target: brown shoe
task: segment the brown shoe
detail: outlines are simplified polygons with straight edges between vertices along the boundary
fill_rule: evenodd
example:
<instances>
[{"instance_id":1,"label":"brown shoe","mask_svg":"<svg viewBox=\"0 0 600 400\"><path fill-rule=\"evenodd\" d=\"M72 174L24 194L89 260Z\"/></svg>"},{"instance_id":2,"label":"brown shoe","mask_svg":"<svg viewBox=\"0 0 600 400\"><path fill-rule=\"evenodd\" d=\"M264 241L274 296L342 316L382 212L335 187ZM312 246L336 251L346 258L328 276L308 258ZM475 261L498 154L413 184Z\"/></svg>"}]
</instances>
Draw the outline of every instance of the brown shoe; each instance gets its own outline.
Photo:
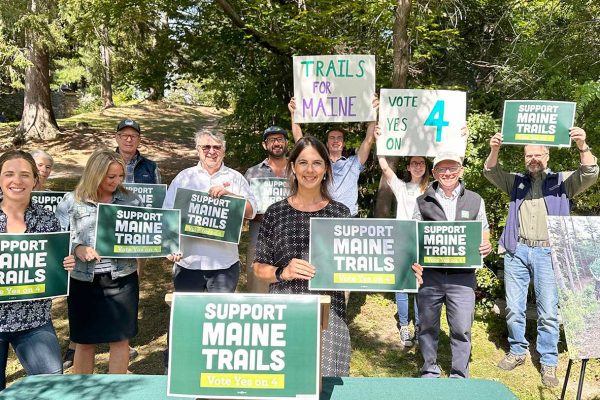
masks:
<instances>
[{"instance_id":1,"label":"brown shoe","mask_svg":"<svg viewBox=\"0 0 600 400\"><path fill-rule=\"evenodd\" d=\"M557 367L553 366L541 365L541 369L540 371L543 385L549 387L555 387L559 385L559 381L556 375L556 371Z\"/></svg>"},{"instance_id":2,"label":"brown shoe","mask_svg":"<svg viewBox=\"0 0 600 400\"><path fill-rule=\"evenodd\" d=\"M516 355L510 352L498 363L498 367L504 370L508 371L512 370L516 367L524 364L526 359L526 355Z\"/></svg>"}]
</instances>

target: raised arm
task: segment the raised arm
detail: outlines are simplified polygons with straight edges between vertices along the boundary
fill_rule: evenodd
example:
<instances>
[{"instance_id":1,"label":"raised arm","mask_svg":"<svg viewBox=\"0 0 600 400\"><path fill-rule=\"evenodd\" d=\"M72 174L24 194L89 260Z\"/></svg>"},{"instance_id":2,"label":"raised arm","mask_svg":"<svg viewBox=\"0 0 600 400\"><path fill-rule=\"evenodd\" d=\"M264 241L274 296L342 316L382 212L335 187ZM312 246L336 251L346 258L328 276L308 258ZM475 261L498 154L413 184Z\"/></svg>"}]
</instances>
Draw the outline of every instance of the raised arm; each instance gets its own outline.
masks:
<instances>
[{"instance_id":1,"label":"raised arm","mask_svg":"<svg viewBox=\"0 0 600 400\"><path fill-rule=\"evenodd\" d=\"M596 165L596 160L591 151L590 147L586 143L586 132L582 128L576 127L572 127L569 132L571 139L575 141L577 147L580 153L580 164L586 166Z\"/></svg>"},{"instance_id":2,"label":"raised arm","mask_svg":"<svg viewBox=\"0 0 600 400\"><path fill-rule=\"evenodd\" d=\"M291 116L292 136L293 134L294 141L296 142L302 138L303 134L301 128L299 124L295 123L294 116L295 116L296 106L295 97L291 97L290 102L288 104L288 108L290 112Z\"/></svg>"},{"instance_id":3,"label":"raised arm","mask_svg":"<svg viewBox=\"0 0 600 400\"><path fill-rule=\"evenodd\" d=\"M377 125L377 121L372 121L368 123L367 131L365 137L358 150L357 155L360 162L363 166L366 162L370 153L372 146L375 140L375 130ZM372 105L376 112L376 120L379 104L379 100L376 94L373 95Z\"/></svg>"},{"instance_id":4,"label":"raised arm","mask_svg":"<svg viewBox=\"0 0 600 400\"><path fill-rule=\"evenodd\" d=\"M382 170L382 172L388 184L393 181L394 177L395 177L395 173L389 166L389 165L385 156L378 156L378 158L379 164Z\"/></svg>"},{"instance_id":5,"label":"raised arm","mask_svg":"<svg viewBox=\"0 0 600 400\"><path fill-rule=\"evenodd\" d=\"M499 154L500 146L502 145L503 137L501 132L497 132L490 140L490 152L484 166L484 168L489 170L497 165Z\"/></svg>"}]
</instances>

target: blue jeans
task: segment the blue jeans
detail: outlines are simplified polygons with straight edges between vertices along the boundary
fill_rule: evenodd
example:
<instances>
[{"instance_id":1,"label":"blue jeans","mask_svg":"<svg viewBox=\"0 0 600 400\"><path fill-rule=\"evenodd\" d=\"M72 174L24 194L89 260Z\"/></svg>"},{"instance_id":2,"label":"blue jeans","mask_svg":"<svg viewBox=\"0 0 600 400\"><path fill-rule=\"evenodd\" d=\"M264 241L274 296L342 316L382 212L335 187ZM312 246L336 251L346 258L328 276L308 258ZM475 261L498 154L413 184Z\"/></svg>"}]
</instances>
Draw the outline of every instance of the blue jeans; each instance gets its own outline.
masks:
<instances>
[{"instance_id":1,"label":"blue jeans","mask_svg":"<svg viewBox=\"0 0 600 400\"><path fill-rule=\"evenodd\" d=\"M407 326L409 322L409 297L408 293L400 292L396 292L395 295L400 326ZM419 316L417 302L417 297L415 293L414 300L414 323L415 327L419 325Z\"/></svg>"},{"instance_id":2,"label":"blue jeans","mask_svg":"<svg viewBox=\"0 0 600 400\"><path fill-rule=\"evenodd\" d=\"M62 363L60 348L52 322L48 323L39 327L22 331L12 332L0 332L0 391L6 387L6 379L5 375L8 356L9 344L11 344L18 358L28 375L47 374L63 374Z\"/></svg>"},{"instance_id":3,"label":"blue jeans","mask_svg":"<svg viewBox=\"0 0 600 400\"><path fill-rule=\"evenodd\" d=\"M530 247L519 242L514 254L507 253L504 260L505 274L505 285L507 308L508 341L510 346L510 352L516 355L523 355L527 352L529 343L525 338L527 296L530 279L533 278L538 318L537 323L537 343L536 348L541 357L540 363L547 366L556 366L558 362L558 346L559 333L558 310L558 298L556 282L549 247Z\"/></svg>"}]
</instances>

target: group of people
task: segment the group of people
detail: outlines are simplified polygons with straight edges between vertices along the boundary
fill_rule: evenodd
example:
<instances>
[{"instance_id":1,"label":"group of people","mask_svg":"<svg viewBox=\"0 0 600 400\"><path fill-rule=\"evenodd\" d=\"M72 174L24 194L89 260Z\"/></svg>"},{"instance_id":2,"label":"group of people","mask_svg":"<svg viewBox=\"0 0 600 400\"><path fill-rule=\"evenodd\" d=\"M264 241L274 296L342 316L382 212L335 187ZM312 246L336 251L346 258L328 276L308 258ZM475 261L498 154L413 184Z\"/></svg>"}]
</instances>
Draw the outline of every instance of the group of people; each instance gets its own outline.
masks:
<instances>
[{"instance_id":1,"label":"group of people","mask_svg":"<svg viewBox=\"0 0 600 400\"><path fill-rule=\"evenodd\" d=\"M225 165L226 137L216 130L201 130L194 137L199 163L180 172L169 185L163 208L173 208L178 187L208 192L210 196L238 195L246 199L244 215L250 222L247 271L249 292L309 293L308 282L319 270L308 262L310 219L314 217L343 218L358 217L358 180L379 132L376 122L369 122L364 140L354 155L344 157L344 132L336 129L327 133L325 145L313 136L304 136L301 128L293 119L296 104L293 98L288 105L292 116L293 148L289 151L287 130L273 125L262 134L262 145L268 156L244 175ZM72 255L64 259L64 268L72 272L68 309L70 336L75 348L74 373L93 373L96 343L110 343L109 373L126 373L130 354L129 340L137 334L137 312L139 299L138 262L134 259L105 259L94 251L94 227L98 203L138 205L141 200L122 186L123 182L160 183L159 167L138 152L142 132L136 121L122 120L117 127L117 150L102 149L91 154L78 185L59 205L55 215L30 202L32 190L42 190L51 168L21 150L10 151L0 156L0 233L72 231ZM506 173L497 162L503 135L495 134L490 141L490 151L483 173L494 185L511 196L506 225L499 244L504 252L509 352L497 366L508 371L524 363L529 345L525 337L525 313L529 281L533 279L538 310L537 350L540 355L542 383L548 386L557 386L558 340L557 295L546 225L547 215L569 215L571 199L592 185L598 178L598 166L581 128L572 128L570 134L580 153L580 166L576 171L555 173L547 169L549 154L546 146L524 146L525 173ZM423 359L421 377L439 377L441 372L437 359L442 304L446 305L452 355L451 378L468 378L475 299L475 274L473 269L424 269L416 263L412 267L420 287L414 305L414 338L409 331L408 295L397 293L400 338L405 346L417 340ZM484 257L492 251L484 202L480 195L467 189L462 181L464 157L451 152L440 152L431 163L423 156L408 157L402 178L397 176L384 157L377 157L383 173L397 200L397 218L430 221L481 220L484 232L479 251ZM28 374L63 372L59 347L50 318L50 300L35 300L0 304L0 362L3 373L10 343ZM174 263L173 280L175 292L235 292L241 271L238 245L181 236L180 252L167 257ZM331 297L330 324L323 334L321 366L323 376L347 376L350 364L350 336L346 320L346 299L343 292L327 292ZM263 214L257 214L257 203L248 183L250 178L279 177L288 178L289 197L271 205ZM378 100L374 96L373 107L378 109ZM0 388L4 388L4 372Z\"/></svg>"}]
</instances>

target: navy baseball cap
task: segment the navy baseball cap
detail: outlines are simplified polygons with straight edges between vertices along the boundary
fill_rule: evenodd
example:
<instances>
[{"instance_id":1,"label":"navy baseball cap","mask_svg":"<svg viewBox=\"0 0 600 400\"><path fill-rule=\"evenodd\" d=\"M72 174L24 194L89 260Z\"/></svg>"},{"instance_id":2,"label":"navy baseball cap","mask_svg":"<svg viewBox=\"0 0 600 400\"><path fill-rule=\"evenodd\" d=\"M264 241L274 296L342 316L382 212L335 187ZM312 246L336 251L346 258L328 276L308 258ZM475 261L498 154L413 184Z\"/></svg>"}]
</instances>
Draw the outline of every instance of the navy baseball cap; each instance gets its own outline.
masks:
<instances>
[{"instance_id":1,"label":"navy baseball cap","mask_svg":"<svg viewBox=\"0 0 600 400\"><path fill-rule=\"evenodd\" d=\"M133 128L135 130L141 135L141 131L140 127L138 123L131 119L125 119L121 121L120 121L117 127L116 131L118 132L123 129L127 127Z\"/></svg>"},{"instance_id":2,"label":"navy baseball cap","mask_svg":"<svg viewBox=\"0 0 600 400\"><path fill-rule=\"evenodd\" d=\"M269 126L263 133L263 141L265 141L269 135L278 134L282 134L287 140L288 136L288 132L284 129L280 127L276 126Z\"/></svg>"}]
</instances>

